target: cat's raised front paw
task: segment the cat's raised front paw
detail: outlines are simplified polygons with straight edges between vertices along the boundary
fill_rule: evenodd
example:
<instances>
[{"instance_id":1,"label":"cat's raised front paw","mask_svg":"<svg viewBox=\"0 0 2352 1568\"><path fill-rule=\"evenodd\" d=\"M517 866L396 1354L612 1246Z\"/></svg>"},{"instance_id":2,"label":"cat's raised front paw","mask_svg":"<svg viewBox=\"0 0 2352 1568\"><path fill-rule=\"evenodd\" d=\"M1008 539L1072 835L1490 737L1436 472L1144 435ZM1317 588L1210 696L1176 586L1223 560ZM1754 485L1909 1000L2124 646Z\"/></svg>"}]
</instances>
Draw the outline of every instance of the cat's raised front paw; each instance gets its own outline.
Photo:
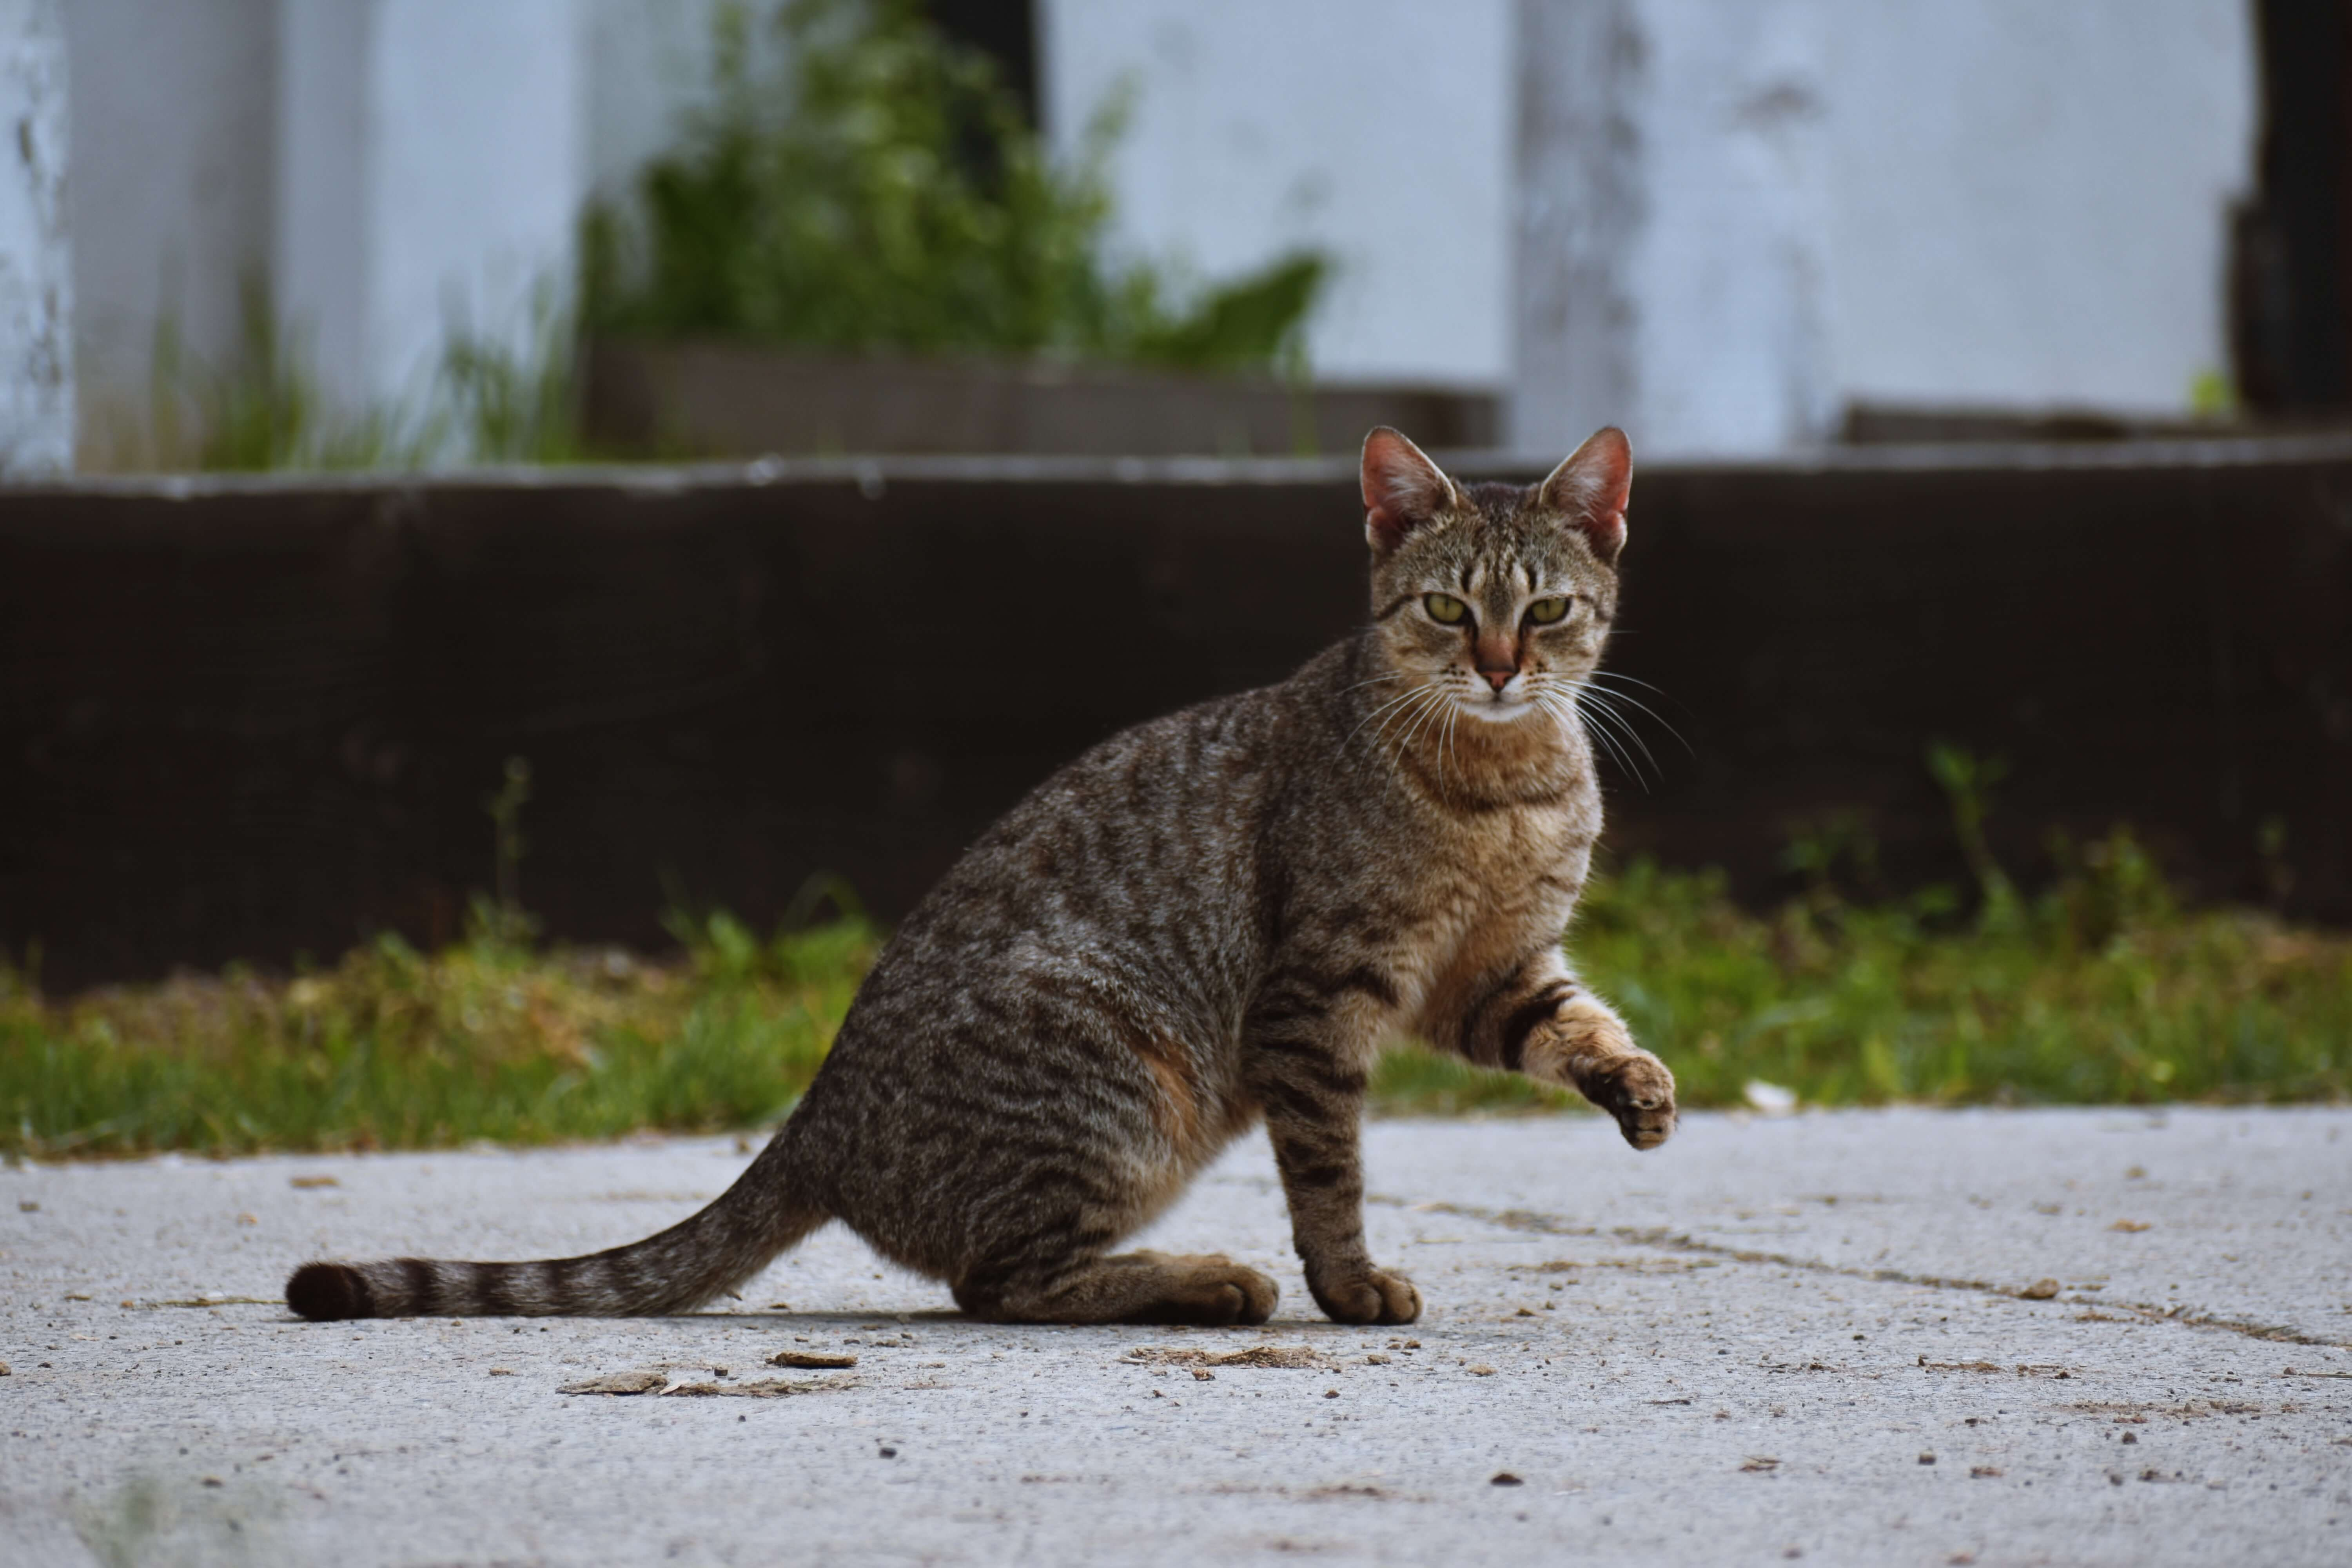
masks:
<instances>
[{"instance_id":1,"label":"cat's raised front paw","mask_svg":"<svg viewBox=\"0 0 2352 1568\"><path fill-rule=\"evenodd\" d=\"M1654 1148L1665 1142L1676 1125L1675 1085L1670 1070L1656 1057L1639 1049L1609 1062L1580 1086L1588 1099L1615 1118L1627 1142L1639 1151Z\"/></svg>"},{"instance_id":2,"label":"cat's raised front paw","mask_svg":"<svg viewBox=\"0 0 2352 1568\"><path fill-rule=\"evenodd\" d=\"M1417 1321L1423 1304L1416 1288L1404 1277L1374 1268L1339 1279L1319 1279L1310 1274L1309 1288L1318 1305L1334 1322L1362 1324L1403 1324Z\"/></svg>"}]
</instances>

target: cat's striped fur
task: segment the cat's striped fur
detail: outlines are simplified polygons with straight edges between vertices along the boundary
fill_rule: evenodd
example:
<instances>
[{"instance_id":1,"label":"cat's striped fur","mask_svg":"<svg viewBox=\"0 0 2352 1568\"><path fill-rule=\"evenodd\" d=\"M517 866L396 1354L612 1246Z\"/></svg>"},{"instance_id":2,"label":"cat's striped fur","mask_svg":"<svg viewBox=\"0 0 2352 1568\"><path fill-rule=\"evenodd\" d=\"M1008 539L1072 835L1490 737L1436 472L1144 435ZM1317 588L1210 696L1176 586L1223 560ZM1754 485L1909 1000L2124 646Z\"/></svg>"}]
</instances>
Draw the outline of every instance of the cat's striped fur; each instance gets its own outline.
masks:
<instances>
[{"instance_id":1,"label":"cat's striped fur","mask_svg":"<svg viewBox=\"0 0 2352 1568\"><path fill-rule=\"evenodd\" d=\"M1360 1122L1368 1074L1382 1039L1405 1030L1476 1062L1573 1086L1614 1115L1637 1149L1664 1142L1675 1119L1672 1075L1565 966L1560 944L1601 825L1601 803L1576 702L1613 615L1631 460L1622 434L1604 430L1538 487L1456 486L1394 431L1369 438L1363 468L1374 620L1280 685L1209 702L1117 735L1053 776L987 833L897 931L862 987L809 1094L763 1152L720 1199L658 1237L588 1258L516 1265L404 1260L305 1266L289 1281L289 1303L306 1317L683 1311L745 1281L819 1224L838 1217L887 1258L946 1282L967 1312L1000 1321L1260 1322L1277 1300L1272 1280L1224 1258L1110 1251L1171 1203L1227 1142L1263 1118L1276 1152L1310 1291L1329 1317L1348 1322L1410 1322L1421 1309L1415 1287L1371 1260L1362 1237Z\"/></svg>"}]
</instances>

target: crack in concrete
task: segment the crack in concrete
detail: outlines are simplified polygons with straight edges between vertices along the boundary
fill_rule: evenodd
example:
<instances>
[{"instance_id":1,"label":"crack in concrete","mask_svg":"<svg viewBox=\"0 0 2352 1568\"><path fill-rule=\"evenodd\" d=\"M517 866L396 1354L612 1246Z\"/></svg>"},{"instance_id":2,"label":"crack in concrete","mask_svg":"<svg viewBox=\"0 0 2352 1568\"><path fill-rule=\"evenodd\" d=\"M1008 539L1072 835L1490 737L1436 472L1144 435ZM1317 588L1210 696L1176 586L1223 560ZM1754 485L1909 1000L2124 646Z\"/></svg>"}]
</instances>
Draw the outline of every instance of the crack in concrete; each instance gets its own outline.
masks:
<instances>
[{"instance_id":1,"label":"crack in concrete","mask_svg":"<svg viewBox=\"0 0 2352 1568\"><path fill-rule=\"evenodd\" d=\"M1440 1202L1415 1202L1368 1193L1365 1202L1411 1212L1449 1215L1525 1233L1613 1239L1625 1244L1665 1251L1700 1255L1739 1263L1768 1265L1859 1279L2021 1299L2027 1287L2002 1285L1988 1280L1879 1268L1864 1268L1709 1242L1664 1226L1601 1226L1576 1224L1528 1209L1494 1209ZM2348 1348L2352 1342L2306 1334L2286 1327L2194 1312L2179 1305L2170 1308L2074 1296L2063 1299L2067 1303L2136 1313L2144 1321L2231 1332L2257 1340L2318 1347Z\"/></svg>"}]
</instances>

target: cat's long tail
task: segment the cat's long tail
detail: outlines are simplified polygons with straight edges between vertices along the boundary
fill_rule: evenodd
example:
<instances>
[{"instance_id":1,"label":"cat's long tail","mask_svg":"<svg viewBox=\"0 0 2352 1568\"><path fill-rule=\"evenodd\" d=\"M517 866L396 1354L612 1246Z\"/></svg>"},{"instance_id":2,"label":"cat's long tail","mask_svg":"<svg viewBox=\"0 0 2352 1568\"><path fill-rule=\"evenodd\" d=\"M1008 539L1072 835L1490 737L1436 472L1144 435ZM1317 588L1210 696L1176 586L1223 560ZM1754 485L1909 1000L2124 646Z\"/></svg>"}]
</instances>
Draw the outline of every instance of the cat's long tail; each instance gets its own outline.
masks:
<instances>
[{"instance_id":1,"label":"cat's long tail","mask_svg":"<svg viewBox=\"0 0 2352 1568\"><path fill-rule=\"evenodd\" d=\"M830 1216L795 1194L789 1125L720 1197L684 1221L642 1241L584 1257L523 1262L476 1262L404 1258L357 1263L310 1262L289 1279L286 1301L296 1313L313 1321L407 1316L638 1316L684 1312L744 1282Z\"/></svg>"}]
</instances>

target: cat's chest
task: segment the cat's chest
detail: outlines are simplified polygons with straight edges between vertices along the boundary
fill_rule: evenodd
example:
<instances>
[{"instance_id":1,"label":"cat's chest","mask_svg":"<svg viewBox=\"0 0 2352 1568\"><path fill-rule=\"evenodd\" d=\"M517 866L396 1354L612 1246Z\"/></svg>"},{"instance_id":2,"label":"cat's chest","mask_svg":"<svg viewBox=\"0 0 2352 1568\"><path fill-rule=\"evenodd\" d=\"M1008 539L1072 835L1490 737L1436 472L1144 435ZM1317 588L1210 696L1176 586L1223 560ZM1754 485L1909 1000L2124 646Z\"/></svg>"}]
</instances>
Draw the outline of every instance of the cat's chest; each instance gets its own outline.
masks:
<instances>
[{"instance_id":1,"label":"cat's chest","mask_svg":"<svg viewBox=\"0 0 2352 1568\"><path fill-rule=\"evenodd\" d=\"M1586 875L1596 827L1586 812L1549 807L1498 814L1474 825L1448 847L1447 864L1438 875L1443 892L1433 903L1423 951L1437 973L1484 961L1486 947L1519 945L1530 931L1553 935L1565 929Z\"/></svg>"}]
</instances>

